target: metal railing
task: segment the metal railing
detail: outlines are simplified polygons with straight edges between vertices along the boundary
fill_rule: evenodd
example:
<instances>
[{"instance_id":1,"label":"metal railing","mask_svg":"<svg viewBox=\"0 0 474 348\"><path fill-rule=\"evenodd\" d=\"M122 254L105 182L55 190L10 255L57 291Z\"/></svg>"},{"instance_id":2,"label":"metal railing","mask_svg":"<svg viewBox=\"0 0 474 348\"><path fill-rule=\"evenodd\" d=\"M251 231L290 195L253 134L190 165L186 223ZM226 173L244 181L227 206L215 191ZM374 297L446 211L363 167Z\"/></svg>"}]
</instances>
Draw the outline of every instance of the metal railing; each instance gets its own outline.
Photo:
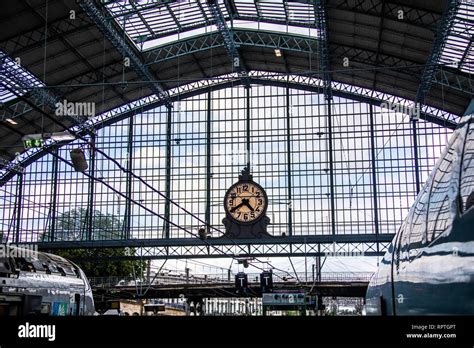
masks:
<instances>
[{"instance_id":1,"label":"metal railing","mask_svg":"<svg viewBox=\"0 0 474 348\"><path fill-rule=\"evenodd\" d=\"M146 285L160 286L161 285L194 285L233 284L235 281L235 274L191 274L187 276L184 274L161 274L155 277L153 275L149 280L145 279L138 279L131 277L93 277L88 279L92 287L115 287L134 286L138 287ZM301 283L305 284L331 282L368 282L374 273L371 272L322 272L319 278L311 273L302 272L296 273L273 272L273 279L274 283ZM252 284L256 284L260 283L260 273L247 273L248 283Z\"/></svg>"}]
</instances>

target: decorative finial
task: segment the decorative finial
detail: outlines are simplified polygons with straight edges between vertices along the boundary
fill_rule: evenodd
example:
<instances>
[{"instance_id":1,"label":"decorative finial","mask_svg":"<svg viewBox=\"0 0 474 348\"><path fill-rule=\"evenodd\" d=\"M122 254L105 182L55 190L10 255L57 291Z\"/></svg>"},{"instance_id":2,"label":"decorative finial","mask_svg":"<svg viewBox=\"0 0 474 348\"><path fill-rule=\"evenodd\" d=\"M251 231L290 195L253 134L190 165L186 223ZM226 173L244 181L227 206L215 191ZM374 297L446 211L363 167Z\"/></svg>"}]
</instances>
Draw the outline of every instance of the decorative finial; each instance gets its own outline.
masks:
<instances>
[{"instance_id":1,"label":"decorative finial","mask_svg":"<svg viewBox=\"0 0 474 348\"><path fill-rule=\"evenodd\" d=\"M253 176L250 173L250 169L247 167L243 167L245 168L241 171L241 175L239 175L239 181L252 181Z\"/></svg>"}]
</instances>

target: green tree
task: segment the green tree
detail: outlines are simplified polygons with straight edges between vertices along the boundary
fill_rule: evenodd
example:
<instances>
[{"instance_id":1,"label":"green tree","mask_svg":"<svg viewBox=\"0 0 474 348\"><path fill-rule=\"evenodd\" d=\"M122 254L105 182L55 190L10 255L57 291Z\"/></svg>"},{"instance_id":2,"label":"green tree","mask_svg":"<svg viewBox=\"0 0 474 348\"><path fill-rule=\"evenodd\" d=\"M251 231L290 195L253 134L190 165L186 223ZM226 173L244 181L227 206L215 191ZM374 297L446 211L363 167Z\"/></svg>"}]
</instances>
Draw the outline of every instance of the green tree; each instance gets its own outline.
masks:
<instances>
[{"instance_id":1,"label":"green tree","mask_svg":"<svg viewBox=\"0 0 474 348\"><path fill-rule=\"evenodd\" d=\"M135 260L113 260L114 257L126 256L133 255L135 250L132 248L103 248L99 249L95 248L86 249L82 249L55 250L51 252L71 260L77 264L84 272L89 277L105 277L114 276L121 277L134 276L138 278L142 278L146 269L146 265L145 261Z\"/></svg>"},{"instance_id":2,"label":"green tree","mask_svg":"<svg viewBox=\"0 0 474 348\"><path fill-rule=\"evenodd\" d=\"M115 216L108 214L104 214L96 210L92 211L92 217L90 217L88 209L80 208L62 213L56 218L54 228L54 241L73 241L88 240L89 232L92 240L114 240L121 239L123 235L123 224L121 220ZM50 252L72 260L82 269L88 277L116 276L120 277L131 276L142 277L146 268L144 261L128 260L113 260L119 257L135 255L135 249L131 248L82 248L78 249L54 250ZM41 239L44 241L48 241L53 232L51 227L48 235L43 235Z\"/></svg>"},{"instance_id":3,"label":"green tree","mask_svg":"<svg viewBox=\"0 0 474 348\"><path fill-rule=\"evenodd\" d=\"M99 211L95 210L92 211L92 218L89 213L89 209L81 208L76 209L61 213L55 220L54 231L54 241L88 240L89 234L90 233L91 240L103 240L120 239L123 235L123 223L118 217L110 214L104 214ZM51 227L49 235L53 234L53 230Z\"/></svg>"}]
</instances>

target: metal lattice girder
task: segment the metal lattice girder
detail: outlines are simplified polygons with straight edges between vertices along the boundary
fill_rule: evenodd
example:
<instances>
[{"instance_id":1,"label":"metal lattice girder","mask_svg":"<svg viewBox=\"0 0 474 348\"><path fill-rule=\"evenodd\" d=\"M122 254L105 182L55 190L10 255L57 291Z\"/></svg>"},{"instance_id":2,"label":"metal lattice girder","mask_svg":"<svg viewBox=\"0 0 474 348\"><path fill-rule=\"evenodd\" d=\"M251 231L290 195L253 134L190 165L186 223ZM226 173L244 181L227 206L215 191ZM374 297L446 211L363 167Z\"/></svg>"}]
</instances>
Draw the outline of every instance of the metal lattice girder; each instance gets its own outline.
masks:
<instances>
[{"instance_id":1,"label":"metal lattice girder","mask_svg":"<svg viewBox=\"0 0 474 348\"><path fill-rule=\"evenodd\" d=\"M80 135L84 135L101 123L97 123L98 120L103 120L102 124L105 125L104 121L109 120L115 115L122 114L133 114L140 110L144 112L158 105L164 104L163 100L159 100L155 94L127 103L89 119L85 122L79 125L72 127L71 130ZM0 187L6 183L15 173L14 167L25 167L46 154L45 150L57 146L57 144L52 138L45 141L43 148L32 148L20 154L6 166L0 169Z\"/></svg>"},{"instance_id":2,"label":"metal lattice girder","mask_svg":"<svg viewBox=\"0 0 474 348\"><path fill-rule=\"evenodd\" d=\"M471 37L470 41L467 45L459 62L457 67L458 69L462 68L468 56L472 56L474 51L474 33ZM470 62L471 66L474 66L474 61L473 63L471 59Z\"/></svg>"},{"instance_id":3,"label":"metal lattice girder","mask_svg":"<svg viewBox=\"0 0 474 348\"><path fill-rule=\"evenodd\" d=\"M139 240L141 239L120 240L49 242L38 242L39 249L88 248L129 247L137 248L136 257L151 258L180 258L184 257L193 258L226 258L230 257L255 256L275 257L284 256L368 256L383 255L395 234L383 234L378 237L374 234L356 235L336 235L332 236L328 235L313 235L286 237L277 237L265 239L246 239L240 240L218 239L209 239L205 243L197 238L180 238Z\"/></svg>"},{"instance_id":4,"label":"metal lattice girder","mask_svg":"<svg viewBox=\"0 0 474 348\"><path fill-rule=\"evenodd\" d=\"M401 4L393 1L373 0L356 1L352 0L332 0L329 8L332 8L349 11L353 13L357 13L365 15L370 15L378 17L382 17L382 4L384 4L385 8L383 15L386 19L390 19L399 22L400 10L403 14L403 22L406 23L424 28L435 30L440 18L439 14L420 9L414 6Z\"/></svg>"},{"instance_id":5,"label":"metal lattice girder","mask_svg":"<svg viewBox=\"0 0 474 348\"><path fill-rule=\"evenodd\" d=\"M210 34L197 36L186 40L180 40L168 45L164 45L152 50L148 51L143 54L147 65L158 63L167 60L172 59L189 54L196 53L205 50L220 47L224 45L220 33L212 33Z\"/></svg>"},{"instance_id":6,"label":"metal lattice girder","mask_svg":"<svg viewBox=\"0 0 474 348\"><path fill-rule=\"evenodd\" d=\"M85 124L72 128L79 133L84 132L89 127L99 129L124 119L138 112L143 112L160 106L164 102L154 95L150 95L113 109L89 119ZM357 100L379 106L384 102L389 102L393 105L401 105L405 107L413 107L413 101L409 101L403 98L365 88L333 81L331 87L335 96ZM306 90L314 92L320 92L322 88L322 83L320 79L309 76L293 75L259 71L251 71L249 75L250 83L274 85ZM234 73L207 80L202 80L179 86L170 90L170 99L176 100L201 94L213 90L234 86L240 83L245 84L244 79L236 73ZM24 167L46 154L44 150L36 147L23 153L10 163L10 166L0 169L0 187L15 174L9 170L18 165ZM420 115L425 120L454 129L460 117L451 113L430 106L422 105ZM48 140L45 144L46 148L56 145L54 141Z\"/></svg>"},{"instance_id":7,"label":"metal lattice girder","mask_svg":"<svg viewBox=\"0 0 474 348\"><path fill-rule=\"evenodd\" d=\"M99 29L119 52L126 58L130 58L130 64L141 78L145 81L150 82L149 88L169 107L172 107L168 94L156 80L156 79L146 67L139 57L135 52L133 47L121 36L114 26L112 22L108 21L105 16L93 0L81 0L79 3L81 7L89 16Z\"/></svg>"},{"instance_id":8,"label":"metal lattice girder","mask_svg":"<svg viewBox=\"0 0 474 348\"><path fill-rule=\"evenodd\" d=\"M8 56L4 53L0 53L0 76L4 77L1 82L4 86L13 90L21 94L28 93L31 97L35 105L40 106L47 106L53 110L57 107L55 105L60 99L59 97L54 95L44 88L37 85L36 81L26 75L21 73L17 70L13 69L12 65L6 63ZM82 123L87 119L83 116L77 115L67 115L74 123L80 124Z\"/></svg>"},{"instance_id":9,"label":"metal lattice girder","mask_svg":"<svg viewBox=\"0 0 474 348\"><path fill-rule=\"evenodd\" d=\"M170 27L165 30L152 31L150 25L154 22L160 21L159 17L152 18L153 11L159 10L169 14L171 18L176 17L175 8L169 5L177 1L172 1L155 2L143 1L135 1L132 6L127 6L127 3L118 1L114 2L108 2L106 6L110 13L106 18L115 18L120 24L120 18L132 16L139 13L143 14L144 20L140 19L137 29L147 28L148 33L147 40L151 40L180 32L184 32L212 24L214 19L205 0L193 1L187 1L186 5L193 6L200 11L195 13L192 20L186 21L179 21L178 15L179 26L172 28ZM282 13L276 12L269 16L262 16L257 6L256 16L249 13L250 12L238 13L238 6L231 0L227 0L223 2L228 13L223 13L224 17L227 21L231 19L253 22L268 23L283 25L289 25L297 27L312 27L314 21L295 18L288 15L288 10ZM132 39L136 39L139 31L138 29L135 33L131 34ZM297 2L312 3L316 0L308 0L308 2L302 1ZM285 0L283 6L286 8L288 4ZM246 5L241 3L241 6Z\"/></svg>"},{"instance_id":10,"label":"metal lattice girder","mask_svg":"<svg viewBox=\"0 0 474 348\"><path fill-rule=\"evenodd\" d=\"M233 66L235 67L240 74L246 75L247 72L243 64L243 61L239 53L238 48L234 40L233 33L228 27L225 19L223 14L219 7L218 0L206 0L216 25L224 41L224 45L232 61Z\"/></svg>"},{"instance_id":11,"label":"metal lattice girder","mask_svg":"<svg viewBox=\"0 0 474 348\"><path fill-rule=\"evenodd\" d=\"M391 68L393 67L393 73L402 74L407 76L407 78L412 78L418 74L422 74L422 68L419 63L418 63L390 55L386 55L379 52L340 45L335 45L330 52L333 57L348 57L351 62L360 64L362 67L371 66ZM351 70L347 69L347 73L350 74ZM344 71L340 71L339 74L345 73Z\"/></svg>"},{"instance_id":12,"label":"metal lattice girder","mask_svg":"<svg viewBox=\"0 0 474 348\"><path fill-rule=\"evenodd\" d=\"M325 97L328 100L332 99L331 84L332 77L330 72L331 70L329 54L329 45L327 15L326 0L319 0L315 6L316 10L317 17L321 43L319 49L319 62L321 74L321 79L323 82L323 89Z\"/></svg>"},{"instance_id":13,"label":"metal lattice girder","mask_svg":"<svg viewBox=\"0 0 474 348\"><path fill-rule=\"evenodd\" d=\"M243 45L274 48L280 48L285 50L301 52L314 53L317 51L319 44L319 40L315 38L287 34L283 34L259 31L235 31L234 36L235 42L239 45Z\"/></svg>"},{"instance_id":14,"label":"metal lattice girder","mask_svg":"<svg viewBox=\"0 0 474 348\"><path fill-rule=\"evenodd\" d=\"M414 102L403 98L386 93L362 87L345 84L340 82L332 81L331 86L333 93L337 93L340 97L351 98L357 100L363 100L377 106L384 102L389 102L393 105L400 105L406 107L414 107ZM311 76L293 75L289 76L285 74L281 74L264 72L252 72L250 76L264 79L270 81L285 83L296 86L309 86L322 88L323 84L321 80ZM452 129L456 128L459 116L431 106L422 105L420 114L423 119L445 126Z\"/></svg>"},{"instance_id":15,"label":"metal lattice girder","mask_svg":"<svg viewBox=\"0 0 474 348\"><path fill-rule=\"evenodd\" d=\"M234 40L237 45L242 46L246 46L272 48L279 48L290 51L304 52L313 53L317 51L319 41L318 39L295 35L247 30L234 30ZM144 54L147 64L153 64L178 57L218 47L224 46L220 34L215 33L211 33L190 38L186 40L181 40L168 45L161 46Z\"/></svg>"},{"instance_id":16,"label":"metal lattice girder","mask_svg":"<svg viewBox=\"0 0 474 348\"><path fill-rule=\"evenodd\" d=\"M20 173L21 174L25 172L25 168L17 164L15 164L1 157L0 158L0 167L3 168L7 168L11 171L16 173Z\"/></svg>"},{"instance_id":17,"label":"metal lattice girder","mask_svg":"<svg viewBox=\"0 0 474 348\"><path fill-rule=\"evenodd\" d=\"M80 86L84 85L98 83L102 83L103 79L102 73L107 78L113 78L121 75L123 71L122 72L123 61L115 62L108 65L101 67L97 70L91 71L73 78L69 80L60 82L61 87L58 90L60 95L64 96L83 87ZM20 117L31 111L32 107L25 102L20 100L13 100L10 102L5 104L0 112L0 120L4 120L6 118L10 118L15 119L16 117ZM35 100L35 105L42 106L42 100Z\"/></svg>"},{"instance_id":18,"label":"metal lattice girder","mask_svg":"<svg viewBox=\"0 0 474 348\"><path fill-rule=\"evenodd\" d=\"M8 103L3 105L1 110L0 111L0 120L4 120L7 118L15 119L15 118L23 115L28 112L32 110L31 106L30 106L26 103L22 101L13 100L13 102L12 103Z\"/></svg>"},{"instance_id":19,"label":"metal lattice girder","mask_svg":"<svg viewBox=\"0 0 474 348\"><path fill-rule=\"evenodd\" d=\"M104 79L107 81L107 79L117 77L123 75L123 62L121 59L120 61L112 62L110 64L102 66L93 71L89 71L85 73L68 80L60 83L61 87L59 87L62 96L63 95L67 94L79 88L83 88L89 84L103 83Z\"/></svg>"},{"instance_id":20,"label":"metal lattice girder","mask_svg":"<svg viewBox=\"0 0 474 348\"><path fill-rule=\"evenodd\" d=\"M202 246L146 247L139 247L136 251L138 256L131 256L121 258L123 259L158 259L205 258L219 258L242 257L248 256L257 257L314 257L318 256L322 257L366 256L383 256L388 248L389 242L378 242L380 243L345 243L345 250L337 244L337 251L333 251L334 247L334 243L320 244L306 244L306 251L303 249L297 251L293 250L292 245L288 244L252 245L241 245L208 247ZM379 245L379 251L377 251L377 244ZM49 249L49 245L43 247ZM320 251L317 250L319 245Z\"/></svg>"},{"instance_id":21,"label":"metal lattice girder","mask_svg":"<svg viewBox=\"0 0 474 348\"><path fill-rule=\"evenodd\" d=\"M331 49L331 55L337 57L348 57L351 62L358 62L362 63L366 65L382 66L387 67L400 67L400 72L405 72L403 69L406 67L416 68L421 69L420 64L414 61L410 61L404 58L403 59L398 57L381 53L378 54L378 62L377 59L377 52L364 49L357 48L349 46L338 45ZM413 75L412 70L410 70L409 74Z\"/></svg>"},{"instance_id":22,"label":"metal lattice girder","mask_svg":"<svg viewBox=\"0 0 474 348\"><path fill-rule=\"evenodd\" d=\"M0 49L6 52L14 58L21 55L25 51L44 46L45 34L44 24L42 26L17 36L15 36L10 39L0 42ZM69 14L65 17L54 21L48 24L48 32L49 36L46 39L51 42L62 37L74 34L85 30L93 25L88 19L87 15L83 13L77 13L75 19L70 19Z\"/></svg>"},{"instance_id":23,"label":"metal lattice girder","mask_svg":"<svg viewBox=\"0 0 474 348\"><path fill-rule=\"evenodd\" d=\"M114 18L118 17L127 16L141 12L151 9L161 8L166 7L170 4L178 2L180 0L167 0L145 1L137 1L133 2L132 8L127 8L125 1L109 0L111 1L102 1L103 5L108 7Z\"/></svg>"},{"instance_id":24,"label":"metal lattice girder","mask_svg":"<svg viewBox=\"0 0 474 348\"><path fill-rule=\"evenodd\" d=\"M441 18L434 40L431 52L426 63L425 68L423 72L415 101L423 104L430 89L436 74L444 46L448 37L455 18L456 14L461 3L461 0L448 0L448 3Z\"/></svg>"},{"instance_id":25,"label":"metal lattice girder","mask_svg":"<svg viewBox=\"0 0 474 348\"><path fill-rule=\"evenodd\" d=\"M44 44L45 36L44 26L42 26L6 40L0 42L0 49L8 53L12 58L21 57L23 53L35 48L39 48ZM93 25L88 19L87 15L83 13L78 13L73 21L69 18L69 14L65 17L54 21L48 24L48 32L49 36L47 38L48 42L82 31ZM15 100L10 103L6 104L0 112L0 119L11 118L15 118L23 115L32 110L31 106L23 101ZM41 100L35 100L35 105L42 106Z\"/></svg>"},{"instance_id":26,"label":"metal lattice girder","mask_svg":"<svg viewBox=\"0 0 474 348\"><path fill-rule=\"evenodd\" d=\"M465 76L453 73L443 69L441 69L436 72L432 81L443 86L469 94L472 97L474 97L474 76Z\"/></svg>"}]
</instances>

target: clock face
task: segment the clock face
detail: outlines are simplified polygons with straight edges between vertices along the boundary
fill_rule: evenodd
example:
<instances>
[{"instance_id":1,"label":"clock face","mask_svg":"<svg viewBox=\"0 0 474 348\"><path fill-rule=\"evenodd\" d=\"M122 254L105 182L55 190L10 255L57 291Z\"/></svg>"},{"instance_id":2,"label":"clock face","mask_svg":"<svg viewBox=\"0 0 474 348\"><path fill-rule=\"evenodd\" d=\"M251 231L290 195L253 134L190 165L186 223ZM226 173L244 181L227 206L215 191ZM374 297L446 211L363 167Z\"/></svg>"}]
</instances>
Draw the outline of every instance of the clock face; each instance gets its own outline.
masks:
<instances>
[{"instance_id":1,"label":"clock face","mask_svg":"<svg viewBox=\"0 0 474 348\"><path fill-rule=\"evenodd\" d=\"M268 205L267 195L261 186L252 182L238 182L229 188L225 196L224 205L227 213L236 221L240 223L251 223L257 220L264 215Z\"/></svg>"}]
</instances>

